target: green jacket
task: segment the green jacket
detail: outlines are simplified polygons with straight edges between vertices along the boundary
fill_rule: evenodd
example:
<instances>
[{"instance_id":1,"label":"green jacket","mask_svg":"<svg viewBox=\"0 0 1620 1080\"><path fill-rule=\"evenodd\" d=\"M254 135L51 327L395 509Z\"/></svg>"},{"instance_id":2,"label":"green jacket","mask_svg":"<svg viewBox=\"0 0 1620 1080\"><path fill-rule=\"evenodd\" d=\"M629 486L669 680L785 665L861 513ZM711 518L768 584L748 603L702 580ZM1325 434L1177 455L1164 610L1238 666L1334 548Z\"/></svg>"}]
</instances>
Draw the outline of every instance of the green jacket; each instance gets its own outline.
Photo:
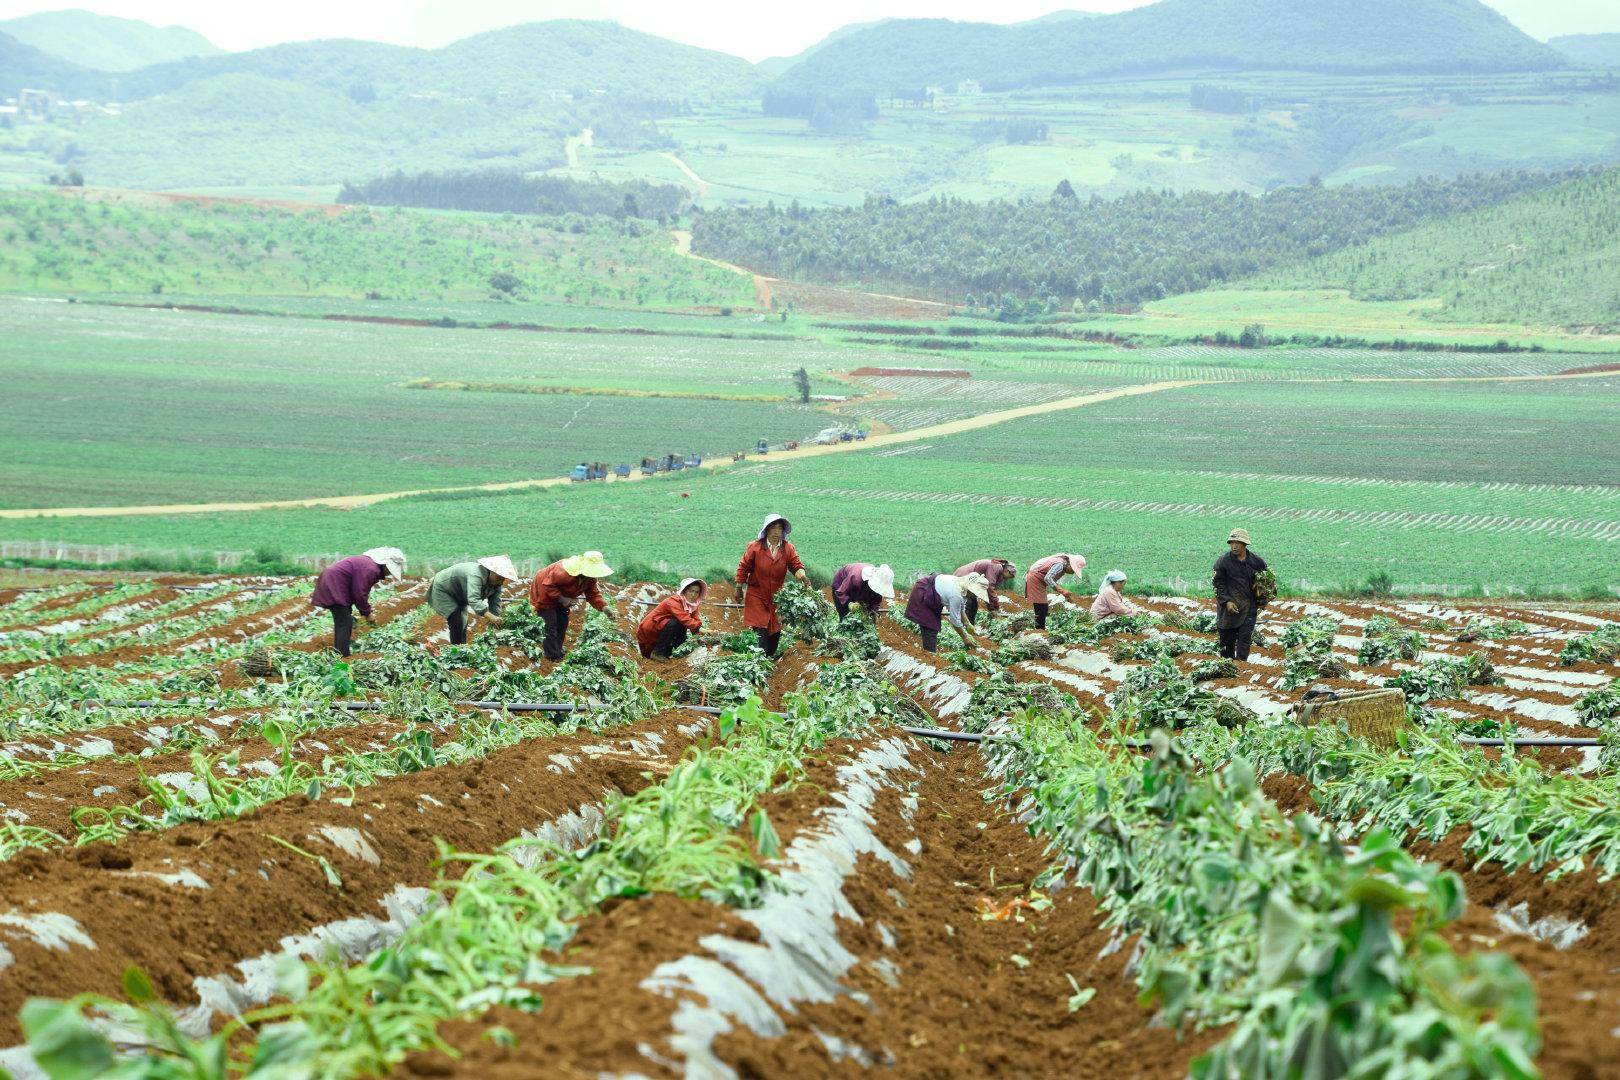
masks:
<instances>
[{"instance_id":1,"label":"green jacket","mask_svg":"<svg viewBox=\"0 0 1620 1080\"><path fill-rule=\"evenodd\" d=\"M476 562L470 561L455 564L440 571L432 578L426 599L428 606L439 615L448 617L458 610L466 609L477 615L489 614L499 615L501 611L500 586L490 584L488 571Z\"/></svg>"}]
</instances>

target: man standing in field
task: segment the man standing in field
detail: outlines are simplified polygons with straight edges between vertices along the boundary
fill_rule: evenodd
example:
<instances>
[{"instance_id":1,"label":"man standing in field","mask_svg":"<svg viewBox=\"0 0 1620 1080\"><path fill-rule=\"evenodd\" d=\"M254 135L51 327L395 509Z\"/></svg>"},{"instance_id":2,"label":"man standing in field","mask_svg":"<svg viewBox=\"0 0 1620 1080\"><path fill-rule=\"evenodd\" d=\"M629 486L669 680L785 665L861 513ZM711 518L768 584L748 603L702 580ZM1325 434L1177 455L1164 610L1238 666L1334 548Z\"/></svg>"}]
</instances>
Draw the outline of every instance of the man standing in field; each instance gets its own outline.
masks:
<instances>
[{"instance_id":1,"label":"man standing in field","mask_svg":"<svg viewBox=\"0 0 1620 1080\"><path fill-rule=\"evenodd\" d=\"M1255 579L1268 568L1262 558L1248 550L1250 538L1247 530L1239 528L1232 531L1228 538L1229 551L1218 559L1214 566L1213 584L1217 608L1217 625L1220 657L1246 661L1249 657L1256 620L1262 603L1255 595Z\"/></svg>"}]
</instances>

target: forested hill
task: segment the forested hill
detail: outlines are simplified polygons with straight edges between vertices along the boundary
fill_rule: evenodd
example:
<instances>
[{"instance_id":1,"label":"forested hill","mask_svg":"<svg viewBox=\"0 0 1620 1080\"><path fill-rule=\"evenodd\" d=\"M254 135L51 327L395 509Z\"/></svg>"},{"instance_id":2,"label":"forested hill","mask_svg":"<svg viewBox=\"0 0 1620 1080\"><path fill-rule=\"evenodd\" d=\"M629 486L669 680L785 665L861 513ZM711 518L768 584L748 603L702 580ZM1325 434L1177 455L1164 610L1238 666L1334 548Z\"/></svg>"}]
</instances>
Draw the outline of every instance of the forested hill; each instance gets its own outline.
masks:
<instances>
[{"instance_id":1,"label":"forested hill","mask_svg":"<svg viewBox=\"0 0 1620 1080\"><path fill-rule=\"evenodd\" d=\"M1247 283L1264 288L1346 288L1357 298L1373 300L1442 299L1444 306L1433 317L1470 322L1494 322L1620 330L1620 168L1613 168L1439 222L1344 249L1307 263L1279 267Z\"/></svg>"},{"instance_id":2,"label":"forested hill","mask_svg":"<svg viewBox=\"0 0 1620 1080\"><path fill-rule=\"evenodd\" d=\"M1613 69L1620 69L1620 33L1603 33L1556 37L1547 42L1550 46L1580 66Z\"/></svg>"},{"instance_id":3,"label":"forested hill","mask_svg":"<svg viewBox=\"0 0 1620 1080\"><path fill-rule=\"evenodd\" d=\"M24 87L47 87L68 95L96 97L103 96L108 85L106 76L59 59L23 42L8 34L0 31L0 97L11 97Z\"/></svg>"},{"instance_id":4,"label":"forested hill","mask_svg":"<svg viewBox=\"0 0 1620 1080\"><path fill-rule=\"evenodd\" d=\"M340 39L293 43L244 52L186 59L146 67L118 79L118 95L125 101L141 101L215 76L242 75L273 79L320 90L390 97L498 100L510 106L548 99L560 92L599 92L628 97L689 100L750 93L758 80L751 66L742 59L665 40L608 22L557 20L504 28L469 37L432 51L372 42Z\"/></svg>"},{"instance_id":5,"label":"forested hill","mask_svg":"<svg viewBox=\"0 0 1620 1080\"><path fill-rule=\"evenodd\" d=\"M1260 196L1236 193L1141 191L1110 200L1058 194L1044 201L978 203L938 199L909 204L871 198L860 208L811 210L772 207L710 211L695 218L693 250L759 272L796 280L846 282L926 294L958 302L970 297L996 304L1004 294L1113 310L1253 275L1269 267L1316 256L1545 187L1563 178L1539 173L1514 173L1374 187L1288 186Z\"/></svg>"},{"instance_id":6,"label":"forested hill","mask_svg":"<svg viewBox=\"0 0 1620 1080\"><path fill-rule=\"evenodd\" d=\"M1382 73L1546 70L1564 66L1564 57L1515 28L1507 19L1478 0L1165 0L1110 16L1007 26L939 20L892 20L827 43L779 78L780 90L836 92L913 93L926 86L952 86L972 78L988 90L1062 84L1117 73L1218 68Z\"/></svg>"},{"instance_id":7,"label":"forested hill","mask_svg":"<svg viewBox=\"0 0 1620 1080\"><path fill-rule=\"evenodd\" d=\"M46 11L0 22L0 30L54 57L76 65L111 72L128 71L155 63L222 52L199 33L181 26L159 27L139 20L112 17L81 10Z\"/></svg>"}]
</instances>

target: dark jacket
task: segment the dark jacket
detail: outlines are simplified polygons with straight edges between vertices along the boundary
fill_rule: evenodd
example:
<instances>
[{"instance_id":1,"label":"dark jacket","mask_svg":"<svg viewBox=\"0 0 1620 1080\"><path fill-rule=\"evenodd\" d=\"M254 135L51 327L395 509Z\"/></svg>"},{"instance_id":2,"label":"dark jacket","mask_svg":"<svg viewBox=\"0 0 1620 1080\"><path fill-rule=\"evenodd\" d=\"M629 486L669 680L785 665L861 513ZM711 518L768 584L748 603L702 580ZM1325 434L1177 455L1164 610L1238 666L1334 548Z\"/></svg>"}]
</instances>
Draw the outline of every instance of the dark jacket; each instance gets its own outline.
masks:
<instances>
[{"instance_id":1,"label":"dark jacket","mask_svg":"<svg viewBox=\"0 0 1620 1080\"><path fill-rule=\"evenodd\" d=\"M386 569L365 555L349 557L329 565L320 573L311 601L313 606L326 608L355 606L362 616L370 617L373 613L368 594L386 573Z\"/></svg>"},{"instance_id":2,"label":"dark jacket","mask_svg":"<svg viewBox=\"0 0 1620 1080\"><path fill-rule=\"evenodd\" d=\"M1246 559L1240 561L1229 551L1218 559L1214 566L1213 584L1217 606L1217 626L1221 629L1232 629L1254 621L1259 613L1254 594L1254 582L1257 575L1268 568L1266 562L1251 550L1246 553ZM1228 602L1235 602L1240 610L1234 614L1226 608Z\"/></svg>"},{"instance_id":3,"label":"dark jacket","mask_svg":"<svg viewBox=\"0 0 1620 1080\"><path fill-rule=\"evenodd\" d=\"M857 604L861 604L874 614L884 606L884 599L872 589L863 579L862 575L865 568L871 564L853 563L844 566L834 576L831 583L831 590L836 602L847 606Z\"/></svg>"}]
</instances>

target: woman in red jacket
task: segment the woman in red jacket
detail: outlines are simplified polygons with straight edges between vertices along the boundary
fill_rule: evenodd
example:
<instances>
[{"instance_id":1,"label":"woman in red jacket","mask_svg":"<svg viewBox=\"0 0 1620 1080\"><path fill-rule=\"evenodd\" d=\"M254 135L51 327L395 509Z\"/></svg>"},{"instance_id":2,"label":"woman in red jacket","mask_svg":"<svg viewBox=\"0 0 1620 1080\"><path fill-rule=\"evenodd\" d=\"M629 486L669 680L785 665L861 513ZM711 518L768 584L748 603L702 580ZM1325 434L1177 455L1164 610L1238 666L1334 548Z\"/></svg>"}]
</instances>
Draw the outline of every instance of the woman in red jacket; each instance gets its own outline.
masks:
<instances>
[{"instance_id":1,"label":"woman in red jacket","mask_svg":"<svg viewBox=\"0 0 1620 1080\"><path fill-rule=\"evenodd\" d=\"M638 623L637 640L642 657L669 659L674 649L686 641L689 634L702 631L698 609L707 592L706 582L690 577L682 581L678 590L659 603Z\"/></svg>"},{"instance_id":2,"label":"woman in red jacket","mask_svg":"<svg viewBox=\"0 0 1620 1080\"><path fill-rule=\"evenodd\" d=\"M809 583L803 565L793 545L786 540L792 526L785 517L773 513L766 518L755 541L749 544L739 564L736 575L737 595L744 608L744 623L754 631L766 656L775 657L780 643L781 627L774 598L790 573L802 582Z\"/></svg>"}]
</instances>

